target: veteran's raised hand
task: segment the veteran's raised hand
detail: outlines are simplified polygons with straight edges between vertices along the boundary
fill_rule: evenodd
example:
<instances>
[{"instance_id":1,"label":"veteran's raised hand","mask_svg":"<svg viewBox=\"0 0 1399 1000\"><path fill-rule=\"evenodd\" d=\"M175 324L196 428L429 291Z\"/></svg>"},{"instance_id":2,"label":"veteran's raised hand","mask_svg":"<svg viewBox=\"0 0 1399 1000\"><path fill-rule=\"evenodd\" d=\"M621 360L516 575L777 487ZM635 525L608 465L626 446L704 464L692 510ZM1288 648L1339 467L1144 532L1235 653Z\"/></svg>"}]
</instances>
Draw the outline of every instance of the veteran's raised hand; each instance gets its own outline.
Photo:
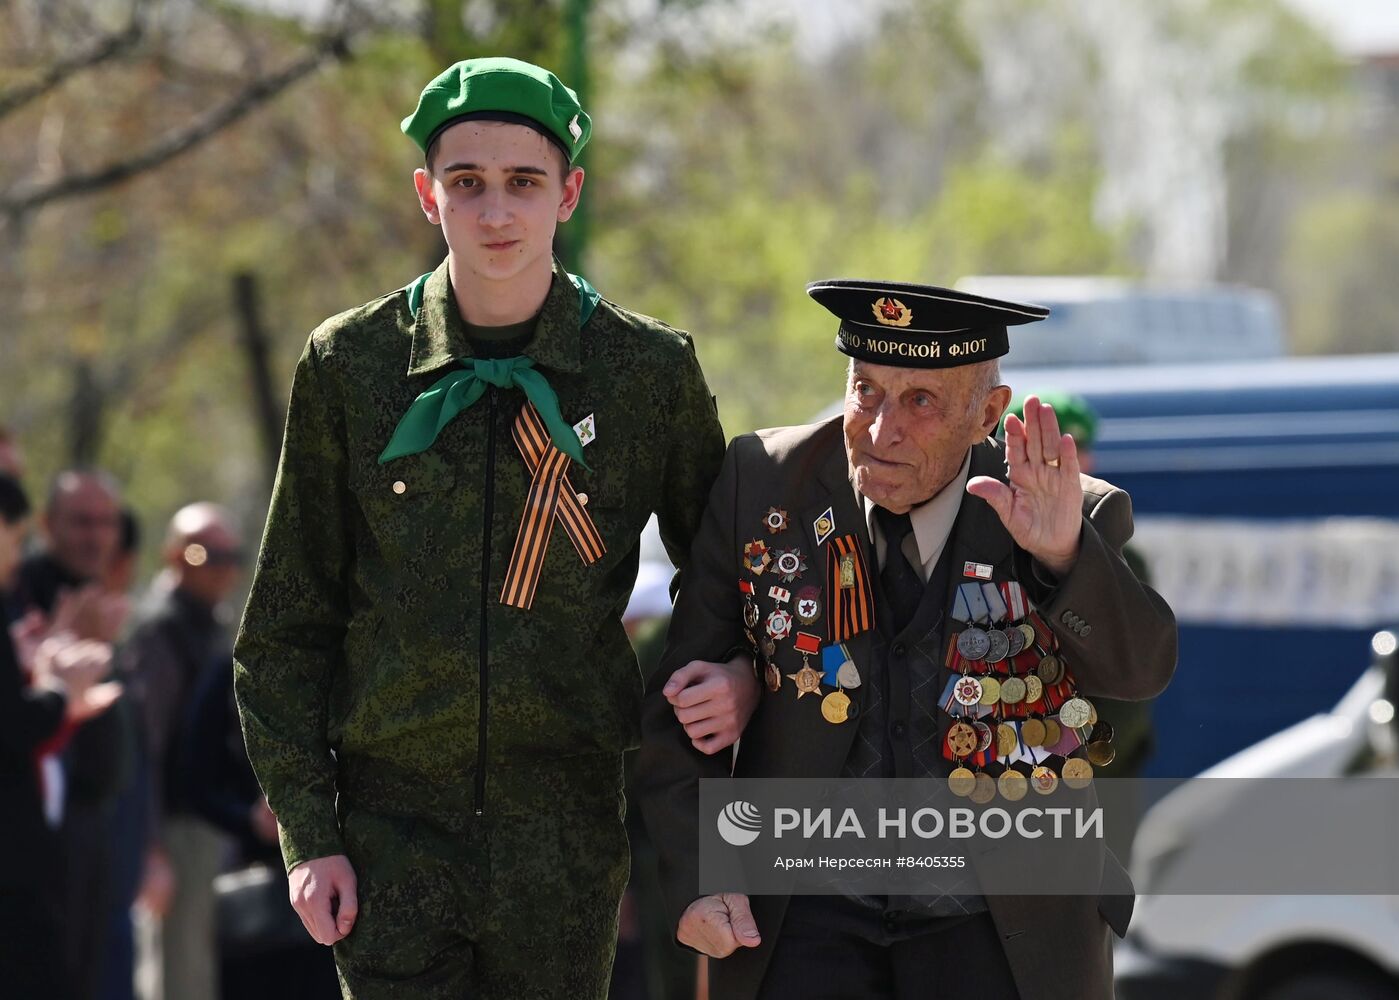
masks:
<instances>
[{"instance_id":1,"label":"veteran's raised hand","mask_svg":"<svg viewBox=\"0 0 1399 1000\"><path fill-rule=\"evenodd\" d=\"M1006 416L1005 427L1010 486L989 477L976 477L967 484L967 492L988 501L1016 543L1057 576L1070 571L1077 557L1082 524L1082 492L1076 445L1070 435L1061 433L1053 408L1032 395L1025 399L1023 421L1013 414Z\"/></svg>"}]
</instances>

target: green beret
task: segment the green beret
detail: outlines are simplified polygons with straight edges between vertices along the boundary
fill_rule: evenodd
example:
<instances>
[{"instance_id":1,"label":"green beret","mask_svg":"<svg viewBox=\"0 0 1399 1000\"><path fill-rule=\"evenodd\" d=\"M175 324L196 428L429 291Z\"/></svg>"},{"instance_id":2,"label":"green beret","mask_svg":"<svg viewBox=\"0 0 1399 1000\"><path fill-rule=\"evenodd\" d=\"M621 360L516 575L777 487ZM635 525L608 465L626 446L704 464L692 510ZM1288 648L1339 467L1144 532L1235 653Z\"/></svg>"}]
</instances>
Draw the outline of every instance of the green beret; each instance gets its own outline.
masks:
<instances>
[{"instance_id":1,"label":"green beret","mask_svg":"<svg viewBox=\"0 0 1399 1000\"><path fill-rule=\"evenodd\" d=\"M1086 399L1074 394L1052 390L1027 394L1037 395L1042 403L1048 404L1053 408L1062 432L1069 434L1080 447L1091 447L1095 444L1098 424L1097 413ZM1023 419L1024 397L1017 397L1006 411ZM1004 425L1004 417L1002 423L1002 434Z\"/></svg>"},{"instance_id":2,"label":"green beret","mask_svg":"<svg viewBox=\"0 0 1399 1000\"><path fill-rule=\"evenodd\" d=\"M591 136L591 119L582 109L575 92L564 85L552 72L532 64L504 56L463 60L444 71L424 88L414 113L401 122L402 130L424 153L442 130L463 119L482 118L513 121L535 128L561 148L572 164Z\"/></svg>"}]
</instances>

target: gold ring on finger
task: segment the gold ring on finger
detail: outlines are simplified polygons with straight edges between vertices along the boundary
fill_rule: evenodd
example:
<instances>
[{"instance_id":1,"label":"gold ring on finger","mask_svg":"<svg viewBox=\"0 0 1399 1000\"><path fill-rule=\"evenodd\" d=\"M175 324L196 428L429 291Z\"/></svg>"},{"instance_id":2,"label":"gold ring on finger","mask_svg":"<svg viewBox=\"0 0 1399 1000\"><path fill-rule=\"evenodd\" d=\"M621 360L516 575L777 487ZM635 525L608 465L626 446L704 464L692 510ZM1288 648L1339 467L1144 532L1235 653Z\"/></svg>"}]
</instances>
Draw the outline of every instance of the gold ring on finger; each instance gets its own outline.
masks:
<instances>
[{"instance_id":1,"label":"gold ring on finger","mask_svg":"<svg viewBox=\"0 0 1399 1000\"><path fill-rule=\"evenodd\" d=\"M1049 467L1056 468L1060 467L1060 458L1054 458L1052 459L1046 459L1046 463Z\"/></svg>"}]
</instances>

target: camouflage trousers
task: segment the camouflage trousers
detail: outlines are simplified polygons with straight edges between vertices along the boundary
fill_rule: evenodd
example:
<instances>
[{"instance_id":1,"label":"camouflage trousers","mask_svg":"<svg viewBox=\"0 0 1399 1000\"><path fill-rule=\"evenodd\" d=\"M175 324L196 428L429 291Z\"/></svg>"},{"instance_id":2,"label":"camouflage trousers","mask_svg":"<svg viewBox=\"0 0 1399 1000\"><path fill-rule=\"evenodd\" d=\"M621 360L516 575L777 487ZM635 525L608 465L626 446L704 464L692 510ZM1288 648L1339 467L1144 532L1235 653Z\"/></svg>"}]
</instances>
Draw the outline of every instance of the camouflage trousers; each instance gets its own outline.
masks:
<instances>
[{"instance_id":1,"label":"camouflage trousers","mask_svg":"<svg viewBox=\"0 0 1399 1000\"><path fill-rule=\"evenodd\" d=\"M619 903L629 872L620 754L606 754L520 767L492 767L482 816L476 817L468 799L456 809L444 809L445 795L366 769L341 790L342 839L357 876L360 911L353 931L334 948L345 1000L447 1000L532 1000L606 997L615 949Z\"/></svg>"}]
</instances>

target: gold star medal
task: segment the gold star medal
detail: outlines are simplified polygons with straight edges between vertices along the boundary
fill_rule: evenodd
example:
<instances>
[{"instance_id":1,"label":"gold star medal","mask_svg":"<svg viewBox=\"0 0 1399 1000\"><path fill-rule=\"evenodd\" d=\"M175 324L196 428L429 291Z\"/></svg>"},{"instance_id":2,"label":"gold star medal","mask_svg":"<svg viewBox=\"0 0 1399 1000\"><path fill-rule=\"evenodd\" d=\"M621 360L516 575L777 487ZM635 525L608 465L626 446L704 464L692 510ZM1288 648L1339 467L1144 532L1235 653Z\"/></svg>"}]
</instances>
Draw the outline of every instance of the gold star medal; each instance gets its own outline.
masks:
<instances>
[{"instance_id":1,"label":"gold star medal","mask_svg":"<svg viewBox=\"0 0 1399 1000\"><path fill-rule=\"evenodd\" d=\"M808 693L819 694L820 688L821 674L814 670L809 665L805 665L796 673L785 675L794 681L797 687L799 699Z\"/></svg>"},{"instance_id":2,"label":"gold star medal","mask_svg":"<svg viewBox=\"0 0 1399 1000\"><path fill-rule=\"evenodd\" d=\"M809 656L820 652L821 644L819 637L808 633L798 632L795 642L795 648L802 654L803 666L798 672L787 676L794 680L798 689L798 699L807 693L820 694L822 674L810 666ZM825 709L823 704L823 715Z\"/></svg>"}]
</instances>

